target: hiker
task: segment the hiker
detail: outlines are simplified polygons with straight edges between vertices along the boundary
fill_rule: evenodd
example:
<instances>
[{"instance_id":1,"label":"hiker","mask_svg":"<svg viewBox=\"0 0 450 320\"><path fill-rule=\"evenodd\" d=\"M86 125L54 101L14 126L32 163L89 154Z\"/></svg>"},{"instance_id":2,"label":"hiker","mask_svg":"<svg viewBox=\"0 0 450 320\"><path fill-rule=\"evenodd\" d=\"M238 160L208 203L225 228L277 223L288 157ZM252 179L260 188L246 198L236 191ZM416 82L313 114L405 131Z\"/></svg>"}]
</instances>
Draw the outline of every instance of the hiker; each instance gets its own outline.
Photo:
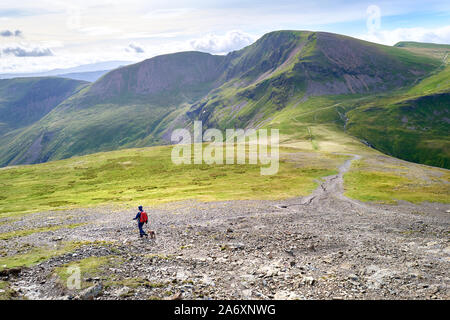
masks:
<instances>
[{"instance_id":1,"label":"hiker","mask_svg":"<svg viewBox=\"0 0 450 320\"><path fill-rule=\"evenodd\" d=\"M148 234L143 230L143 225L148 223L148 217L146 212L144 211L142 206L140 206L138 207L139 211L136 216L133 220L138 220L138 226L141 239L144 235L148 238Z\"/></svg>"}]
</instances>

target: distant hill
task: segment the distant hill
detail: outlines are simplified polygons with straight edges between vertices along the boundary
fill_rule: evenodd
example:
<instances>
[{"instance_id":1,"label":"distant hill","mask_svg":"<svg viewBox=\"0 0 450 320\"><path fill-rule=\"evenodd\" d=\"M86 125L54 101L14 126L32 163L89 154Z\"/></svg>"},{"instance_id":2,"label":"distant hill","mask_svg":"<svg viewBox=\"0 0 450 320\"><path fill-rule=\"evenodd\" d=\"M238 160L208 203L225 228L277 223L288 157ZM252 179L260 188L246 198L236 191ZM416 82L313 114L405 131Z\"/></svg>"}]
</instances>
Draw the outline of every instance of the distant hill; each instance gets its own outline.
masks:
<instances>
[{"instance_id":1,"label":"distant hill","mask_svg":"<svg viewBox=\"0 0 450 320\"><path fill-rule=\"evenodd\" d=\"M413 42L399 42L394 46L418 54L426 55L432 57L437 58L442 60L444 64L448 62L448 56L450 52L450 45L442 44L427 43Z\"/></svg>"},{"instance_id":2,"label":"distant hill","mask_svg":"<svg viewBox=\"0 0 450 320\"><path fill-rule=\"evenodd\" d=\"M450 45L446 44L425 43L419 42L405 41L401 41L403 42L399 42L394 45L395 47L416 48L422 48L441 49L449 49L450 51Z\"/></svg>"},{"instance_id":3,"label":"distant hill","mask_svg":"<svg viewBox=\"0 0 450 320\"><path fill-rule=\"evenodd\" d=\"M85 72L73 73L61 74L55 75L58 77L70 79L85 81L90 82L94 82L110 71L111 70L102 70L98 71Z\"/></svg>"},{"instance_id":4,"label":"distant hill","mask_svg":"<svg viewBox=\"0 0 450 320\"><path fill-rule=\"evenodd\" d=\"M311 135L311 128L327 128L355 136L380 150L408 160L447 167L449 155L440 149L445 148L448 135L445 124L448 118L447 95L448 74L443 68L442 58L400 47L385 46L331 33L303 31L277 31L265 35L253 44L241 50L221 56L198 52L183 52L155 57L138 63L118 68L107 73L90 85L85 85L46 114L25 128L0 137L0 165L42 162L102 151L165 144L169 143L172 130L179 127L191 128L193 120L202 120L206 128L245 128L276 127L283 133L302 138ZM408 110L404 103L410 103L415 113L406 116L411 126L405 126L404 113ZM408 142L409 149L396 147ZM404 137L410 134L414 143Z\"/></svg>"},{"instance_id":5,"label":"distant hill","mask_svg":"<svg viewBox=\"0 0 450 320\"><path fill-rule=\"evenodd\" d=\"M119 67L131 64L133 62L125 61L108 61L97 63L82 65L76 67L68 68L55 69L48 71L43 72L27 73L8 73L0 74L0 79L9 79L22 77L43 77L54 76L78 80L93 82L109 71Z\"/></svg>"}]
</instances>

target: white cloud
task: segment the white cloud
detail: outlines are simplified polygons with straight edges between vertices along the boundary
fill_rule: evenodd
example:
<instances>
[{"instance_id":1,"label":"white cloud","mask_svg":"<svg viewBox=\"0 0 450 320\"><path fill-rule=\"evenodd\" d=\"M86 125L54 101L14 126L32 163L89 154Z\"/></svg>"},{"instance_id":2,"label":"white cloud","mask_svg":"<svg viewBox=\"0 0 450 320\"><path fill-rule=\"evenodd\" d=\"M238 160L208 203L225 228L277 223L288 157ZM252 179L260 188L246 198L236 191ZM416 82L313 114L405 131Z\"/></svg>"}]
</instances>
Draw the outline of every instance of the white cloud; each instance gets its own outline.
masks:
<instances>
[{"instance_id":1,"label":"white cloud","mask_svg":"<svg viewBox=\"0 0 450 320\"><path fill-rule=\"evenodd\" d=\"M2 30L4 31L0 31L0 36L3 37L21 37L22 35L22 31L20 30L11 31L9 30Z\"/></svg>"},{"instance_id":2,"label":"white cloud","mask_svg":"<svg viewBox=\"0 0 450 320\"><path fill-rule=\"evenodd\" d=\"M5 55L12 55L16 57L36 57L53 56L53 52L49 48L39 47L31 47L15 46L13 47L6 47L2 49L2 53Z\"/></svg>"},{"instance_id":3,"label":"white cloud","mask_svg":"<svg viewBox=\"0 0 450 320\"><path fill-rule=\"evenodd\" d=\"M252 43L256 40L256 37L247 33L237 30L233 30L228 32L223 35L208 34L201 38L190 41L190 44L194 50L203 51L213 53L226 53L235 50L240 49Z\"/></svg>"},{"instance_id":4,"label":"white cloud","mask_svg":"<svg viewBox=\"0 0 450 320\"><path fill-rule=\"evenodd\" d=\"M90 27L80 28L76 30L82 32L90 36L98 36L96 37L103 36L111 35L122 32L121 31L121 30L114 28L106 26L92 26L94 27Z\"/></svg>"},{"instance_id":5,"label":"white cloud","mask_svg":"<svg viewBox=\"0 0 450 320\"><path fill-rule=\"evenodd\" d=\"M388 45L393 45L400 41L408 41L425 42L445 44L450 44L450 25L445 27L430 29L432 28L399 28L392 30L378 30L365 35L360 36L359 38L369 41L380 43Z\"/></svg>"}]
</instances>

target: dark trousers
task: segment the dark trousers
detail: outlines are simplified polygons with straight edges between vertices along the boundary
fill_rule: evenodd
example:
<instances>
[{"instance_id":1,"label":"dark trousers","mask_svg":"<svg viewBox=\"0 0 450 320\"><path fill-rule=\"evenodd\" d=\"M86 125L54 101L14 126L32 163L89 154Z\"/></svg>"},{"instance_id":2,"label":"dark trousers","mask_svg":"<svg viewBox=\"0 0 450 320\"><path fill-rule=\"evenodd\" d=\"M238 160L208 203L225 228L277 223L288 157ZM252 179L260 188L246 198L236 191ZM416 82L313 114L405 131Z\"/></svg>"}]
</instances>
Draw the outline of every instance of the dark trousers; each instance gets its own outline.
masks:
<instances>
[{"instance_id":1,"label":"dark trousers","mask_svg":"<svg viewBox=\"0 0 450 320\"><path fill-rule=\"evenodd\" d=\"M140 235L141 237L145 235L147 235L143 229L143 227L144 223L142 222L138 222L138 224Z\"/></svg>"}]
</instances>

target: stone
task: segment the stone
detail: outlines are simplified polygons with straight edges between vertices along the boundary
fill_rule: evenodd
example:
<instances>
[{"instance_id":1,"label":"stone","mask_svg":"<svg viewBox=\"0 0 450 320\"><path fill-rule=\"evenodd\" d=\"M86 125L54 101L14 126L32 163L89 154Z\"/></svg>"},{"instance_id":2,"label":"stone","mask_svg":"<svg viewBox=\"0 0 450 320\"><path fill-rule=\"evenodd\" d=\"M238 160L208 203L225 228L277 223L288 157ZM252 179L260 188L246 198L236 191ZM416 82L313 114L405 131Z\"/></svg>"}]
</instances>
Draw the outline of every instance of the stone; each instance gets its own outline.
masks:
<instances>
[{"instance_id":1,"label":"stone","mask_svg":"<svg viewBox=\"0 0 450 320\"><path fill-rule=\"evenodd\" d=\"M246 289L242 291L242 298L245 299L250 299L252 295L252 293L253 293L251 289Z\"/></svg>"},{"instance_id":2,"label":"stone","mask_svg":"<svg viewBox=\"0 0 450 320\"><path fill-rule=\"evenodd\" d=\"M183 271L178 271L176 274L176 280L180 281L184 281L188 279L188 277L189 277L187 273Z\"/></svg>"},{"instance_id":3,"label":"stone","mask_svg":"<svg viewBox=\"0 0 450 320\"><path fill-rule=\"evenodd\" d=\"M182 300L182 294L183 293L179 292L177 293L176 293L169 298L169 300Z\"/></svg>"},{"instance_id":4,"label":"stone","mask_svg":"<svg viewBox=\"0 0 450 320\"><path fill-rule=\"evenodd\" d=\"M316 282L316 280L312 277L303 277L302 282L303 284L313 286Z\"/></svg>"},{"instance_id":5,"label":"stone","mask_svg":"<svg viewBox=\"0 0 450 320\"><path fill-rule=\"evenodd\" d=\"M281 290L283 291L279 291L274 295L273 299L276 300L298 300L302 298L299 295L294 292L287 291L285 290Z\"/></svg>"},{"instance_id":6,"label":"stone","mask_svg":"<svg viewBox=\"0 0 450 320\"><path fill-rule=\"evenodd\" d=\"M387 278L391 277L394 273L388 269L379 269L369 277L368 277L367 281L368 283L367 287L370 289L380 289L386 282Z\"/></svg>"},{"instance_id":7,"label":"stone","mask_svg":"<svg viewBox=\"0 0 450 320\"><path fill-rule=\"evenodd\" d=\"M209 277L206 275L205 274L201 280L201 282L205 285L210 286L214 286L215 284L213 280Z\"/></svg>"},{"instance_id":8,"label":"stone","mask_svg":"<svg viewBox=\"0 0 450 320\"><path fill-rule=\"evenodd\" d=\"M245 246L244 245L243 243L229 243L225 245L225 247L230 249L234 251L239 250L243 250Z\"/></svg>"},{"instance_id":9,"label":"stone","mask_svg":"<svg viewBox=\"0 0 450 320\"><path fill-rule=\"evenodd\" d=\"M9 268L1 270L0 271L0 276L4 277L15 276L19 275L21 273L22 269L23 268Z\"/></svg>"},{"instance_id":10,"label":"stone","mask_svg":"<svg viewBox=\"0 0 450 320\"><path fill-rule=\"evenodd\" d=\"M291 256L294 256L294 252L291 250L285 250L286 253Z\"/></svg>"},{"instance_id":11,"label":"stone","mask_svg":"<svg viewBox=\"0 0 450 320\"><path fill-rule=\"evenodd\" d=\"M83 300L93 300L93 299L101 294L103 290L103 285L100 283L98 283L82 291L79 296Z\"/></svg>"},{"instance_id":12,"label":"stone","mask_svg":"<svg viewBox=\"0 0 450 320\"><path fill-rule=\"evenodd\" d=\"M126 286L123 287L118 289L114 291L113 295L117 296L118 297L124 296L125 295L129 293L130 292L130 288Z\"/></svg>"}]
</instances>

